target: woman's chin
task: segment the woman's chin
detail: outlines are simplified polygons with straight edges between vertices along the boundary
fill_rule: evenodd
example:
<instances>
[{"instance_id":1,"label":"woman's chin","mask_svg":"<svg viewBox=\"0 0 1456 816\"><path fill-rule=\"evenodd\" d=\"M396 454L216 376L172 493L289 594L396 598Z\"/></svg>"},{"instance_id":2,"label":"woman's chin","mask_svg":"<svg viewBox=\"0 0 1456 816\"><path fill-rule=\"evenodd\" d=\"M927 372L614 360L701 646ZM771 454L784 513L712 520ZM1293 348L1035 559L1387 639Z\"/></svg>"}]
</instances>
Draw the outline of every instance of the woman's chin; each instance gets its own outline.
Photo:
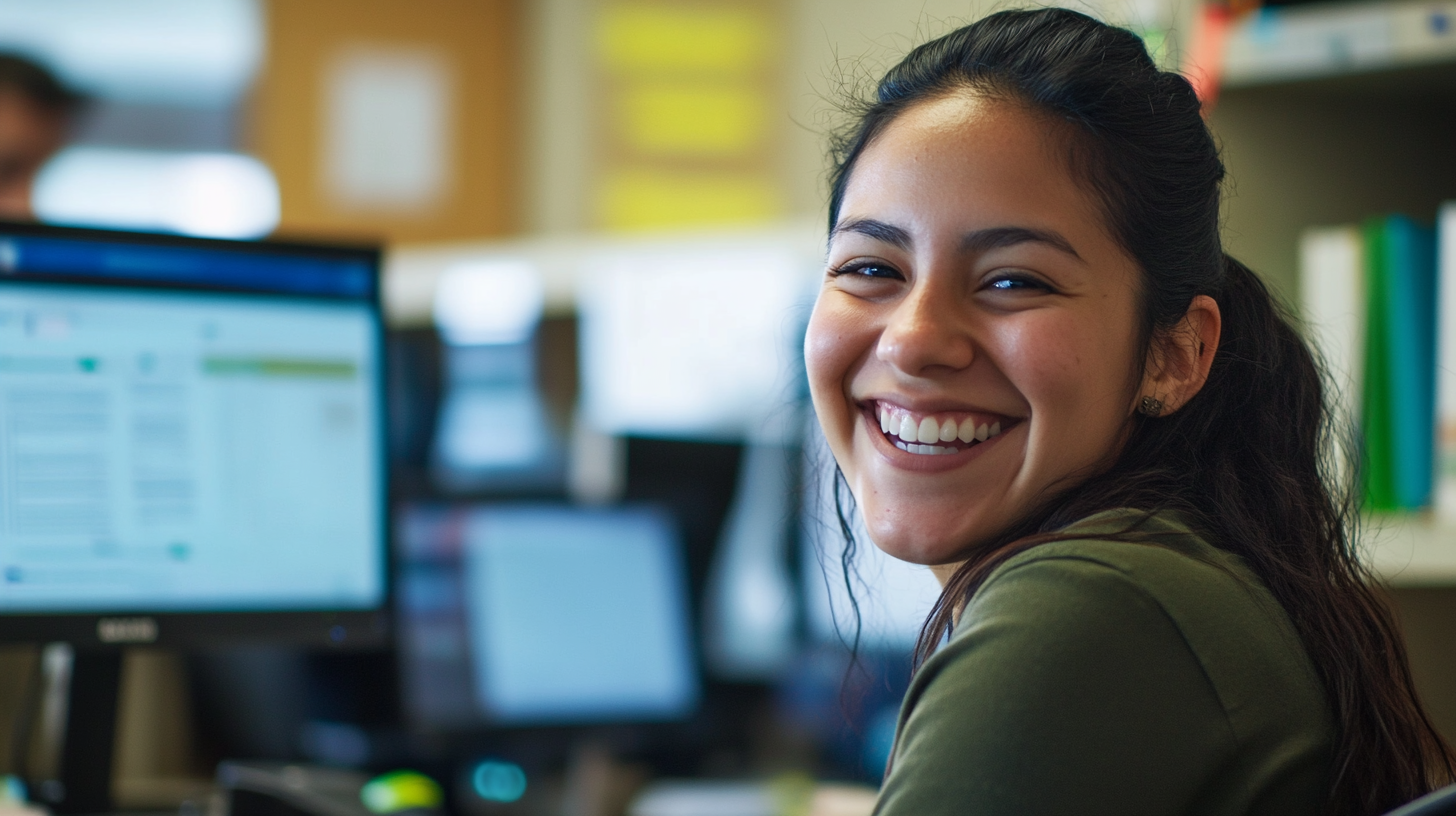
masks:
<instances>
[{"instance_id":1,"label":"woman's chin","mask_svg":"<svg viewBox=\"0 0 1456 816\"><path fill-rule=\"evenodd\" d=\"M979 537L975 531L980 526L972 523L927 524L923 514L874 513L866 512L869 536L877 547L889 555L901 561L928 566L958 562L965 559Z\"/></svg>"}]
</instances>

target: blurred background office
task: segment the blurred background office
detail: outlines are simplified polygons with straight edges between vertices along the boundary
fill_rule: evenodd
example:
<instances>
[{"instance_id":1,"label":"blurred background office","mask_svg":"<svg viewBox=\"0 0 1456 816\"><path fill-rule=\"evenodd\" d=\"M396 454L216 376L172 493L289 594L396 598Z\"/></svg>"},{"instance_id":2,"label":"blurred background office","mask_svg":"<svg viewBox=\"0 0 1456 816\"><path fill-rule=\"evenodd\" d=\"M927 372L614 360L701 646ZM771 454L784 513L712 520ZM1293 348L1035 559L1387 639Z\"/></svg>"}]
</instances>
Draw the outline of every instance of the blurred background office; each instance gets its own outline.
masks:
<instances>
[{"instance_id":1,"label":"blurred background office","mask_svg":"<svg viewBox=\"0 0 1456 816\"><path fill-rule=\"evenodd\" d=\"M278 760L376 773L416 767L443 786L450 809L468 813L796 813L823 781L851 801L880 781L918 627L939 591L929 572L885 558L861 534L855 558L844 560L831 463L805 402L799 342L822 268L827 140L846 101L913 45L1006 4L963 0L0 0L0 217L214 238L381 244L384 248L392 617L388 645L299 647L261 641L184 649L130 648L123 666L112 794L122 808L206 808L222 759ZM1188 72L1203 96L1232 174L1225 242L1288 299L1325 317L1364 307L1318 301L1332 273L1309 246L1335 226L1398 211L1429 221L1456 191L1456 2L1089 0L1071 5L1139 32L1160 64ZM1456 738L1456 533L1434 512L1435 488L1370 519L1365 544L1403 614L1420 689L1444 733ZM37 645L0 652L0 772L43 778L49 749L38 720L47 673Z\"/></svg>"}]
</instances>

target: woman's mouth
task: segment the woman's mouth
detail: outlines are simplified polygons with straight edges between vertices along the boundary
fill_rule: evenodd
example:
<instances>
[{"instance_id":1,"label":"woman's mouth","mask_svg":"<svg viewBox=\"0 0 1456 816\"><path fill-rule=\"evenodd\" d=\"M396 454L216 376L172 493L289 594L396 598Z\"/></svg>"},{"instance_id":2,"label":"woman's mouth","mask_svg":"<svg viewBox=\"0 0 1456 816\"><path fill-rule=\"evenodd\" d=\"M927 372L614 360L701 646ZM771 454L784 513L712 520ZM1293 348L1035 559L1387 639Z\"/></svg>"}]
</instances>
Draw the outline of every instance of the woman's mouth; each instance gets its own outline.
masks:
<instances>
[{"instance_id":1,"label":"woman's mouth","mask_svg":"<svg viewBox=\"0 0 1456 816\"><path fill-rule=\"evenodd\" d=\"M876 421L887 440L897 448L912 454L934 456L960 453L998 436L1016 422L1012 418L981 412L955 412L917 413L896 405L879 401L872 401L864 405L867 414Z\"/></svg>"}]
</instances>

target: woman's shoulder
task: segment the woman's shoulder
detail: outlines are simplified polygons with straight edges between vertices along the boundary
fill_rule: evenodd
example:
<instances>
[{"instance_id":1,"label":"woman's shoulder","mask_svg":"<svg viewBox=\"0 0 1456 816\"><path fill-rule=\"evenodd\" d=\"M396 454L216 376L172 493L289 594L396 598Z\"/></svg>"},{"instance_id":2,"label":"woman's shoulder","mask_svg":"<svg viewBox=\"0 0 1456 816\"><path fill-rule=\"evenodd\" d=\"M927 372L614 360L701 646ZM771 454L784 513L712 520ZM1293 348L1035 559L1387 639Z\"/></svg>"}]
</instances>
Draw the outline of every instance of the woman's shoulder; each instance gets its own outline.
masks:
<instances>
[{"instance_id":1,"label":"woman's shoulder","mask_svg":"<svg viewBox=\"0 0 1456 816\"><path fill-rule=\"evenodd\" d=\"M1073 524L1061 532L1069 538L1036 546L1016 555L997 568L987 580L983 589L1037 564L1036 572L1106 573L1103 584L1129 584L1154 599L1177 623L1185 618L1198 619L1203 611L1213 612L1221 629L1229 628L1230 616L1250 618L1247 622L1263 621L1296 637L1285 613L1264 584L1238 556L1213 546L1179 514L1120 509L1103 512Z\"/></svg>"},{"instance_id":2,"label":"woman's shoulder","mask_svg":"<svg viewBox=\"0 0 1456 816\"><path fill-rule=\"evenodd\" d=\"M988 812L1142 812L1315 813L1326 789L1331 726L1321 687L1284 613L1243 564L1210 546L1178 518L1102 514L1070 529L1076 538L1035 547L1000 566L970 600L951 639L918 672L906 697L892 771L882 795L882 814L951 813L967 809L943 803L981 803ZM1136 520L1145 540L1132 544L1111 538Z\"/></svg>"},{"instance_id":3,"label":"woman's shoulder","mask_svg":"<svg viewBox=\"0 0 1456 816\"><path fill-rule=\"evenodd\" d=\"M1201 657L1212 651L1228 651L1232 655L1249 655L1251 647L1265 645L1287 662L1306 663L1302 646L1288 616L1263 583L1238 556L1213 546L1180 515L1123 509L1099 513L1063 529L1067 539L1036 546L1013 557L994 571L971 602L1034 603L1036 592L1027 593L1028 585L1056 585L1056 592L1079 594L1082 608L1095 607L1099 601L1122 603L1130 596L1143 597L1172 622ZM1016 593L997 593L996 586L1012 580L1022 588Z\"/></svg>"},{"instance_id":4,"label":"woman's shoulder","mask_svg":"<svg viewBox=\"0 0 1456 816\"><path fill-rule=\"evenodd\" d=\"M1206 569L1221 572L1240 582L1258 584L1258 580L1237 556L1212 546L1179 512L1152 512L1124 508L1105 511L1078 521L1060 531L1064 539L1033 547L1014 556L998 569L998 573L1035 561L1062 559L1089 560L1140 578L1175 580L1205 575Z\"/></svg>"},{"instance_id":5,"label":"woman's shoulder","mask_svg":"<svg viewBox=\"0 0 1456 816\"><path fill-rule=\"evenodd\" d=\"M1257 730L1291 705L1310 722L1326 717L1321 683L1285 610L1239 557L1213 546L1177 514L1114 510L1085 519L1063 531L1077 537L1041 545L1014 556L994 571L969 604L957 633L978 620L1031 613L1039 617L1060 609L1061 625L1083 629L1114 613L1167 620L1201 668L1236 732Z\"/></svg>"}]
</instances>

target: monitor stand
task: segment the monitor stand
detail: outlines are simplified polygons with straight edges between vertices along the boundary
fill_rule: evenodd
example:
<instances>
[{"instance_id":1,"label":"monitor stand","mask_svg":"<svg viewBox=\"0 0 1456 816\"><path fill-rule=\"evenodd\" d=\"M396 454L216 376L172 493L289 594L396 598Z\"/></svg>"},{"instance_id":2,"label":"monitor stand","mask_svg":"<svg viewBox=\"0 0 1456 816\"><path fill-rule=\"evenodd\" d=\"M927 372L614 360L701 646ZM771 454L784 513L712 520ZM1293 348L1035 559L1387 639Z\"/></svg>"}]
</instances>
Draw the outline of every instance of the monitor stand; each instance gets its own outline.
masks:
<instances>
[{"instance_id":1,"label":"monitor stand","mask_svg":"<svg viewBox=\"0 0 1456 816\"><path fill-rule=\"evenodd\" d=\"M52 769L47 778L32 780L32 797L46 803L55 814L98 814L113 811L112 783L119 691L123 655L120 650L68 650L69 660L46 657L59 663L69 662L69 672L58 665L46 667L47 708L64 698L64 708L49 714L62 722L55 722L59 745L47 745L56 762L47 763ZM60 645L47 646L47 653Z\"/></svg>"}]
</instances>

